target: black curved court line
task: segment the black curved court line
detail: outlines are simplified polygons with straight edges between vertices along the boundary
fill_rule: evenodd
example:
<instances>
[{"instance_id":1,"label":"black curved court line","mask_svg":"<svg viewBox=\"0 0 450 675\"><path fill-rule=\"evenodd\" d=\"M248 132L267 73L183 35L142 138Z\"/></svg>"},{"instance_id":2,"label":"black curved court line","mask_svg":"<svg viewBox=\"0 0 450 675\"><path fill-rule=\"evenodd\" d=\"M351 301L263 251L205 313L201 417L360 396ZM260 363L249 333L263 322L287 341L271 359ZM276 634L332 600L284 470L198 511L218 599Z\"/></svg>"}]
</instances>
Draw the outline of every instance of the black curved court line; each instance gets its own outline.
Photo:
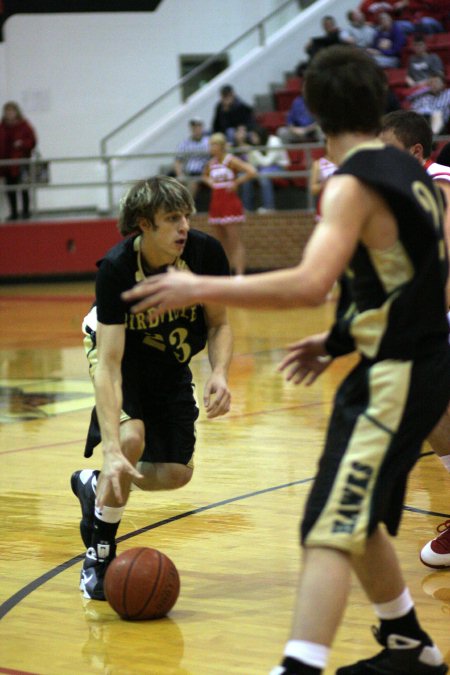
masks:
<instances>
[{"instance_id":1,"label":"black curved court line","mask_svg":"<svg viewBox=\"0 0 450 675\"><path fill-rule=\"evenodd\" d=\"M136 530L117 538L118 543L122 542L148 531L193 515L217 508L228 504L293 486L305 484L314 480L314 476L309 478L303 479L255 491L226 499L185 512L170 517ZM75 564L84 560L84 553L83 553L55 567L31 582L25 586L0 605L0 620L20 602L42 585L68 569ZM438 516L446 519L450 518L450 514L446 514L408 506L404 506L403 510L411 512L425 515ZM422 453L421 458L435 453Z\"/></svg>"},{"instance_id":2,"label":"black curved court line","mask_svg":"<svg viewBox=\"0 0 450 675\"><path fill-rule=\"evenodd\" d=\"M196 514L200 513L232 503L271 492L290 487L310 482L315 478L307 478L267 488L266 488L223 500L178 514L141 528L117 538L118 543L125 541L138 535L151 530ZM57 566L34 580L15 593L0 606L0 620L19 603L26 597L42 585L68 569L75 564L82 561L85 558L83 553Z\"/></svg>"}]
</instances>

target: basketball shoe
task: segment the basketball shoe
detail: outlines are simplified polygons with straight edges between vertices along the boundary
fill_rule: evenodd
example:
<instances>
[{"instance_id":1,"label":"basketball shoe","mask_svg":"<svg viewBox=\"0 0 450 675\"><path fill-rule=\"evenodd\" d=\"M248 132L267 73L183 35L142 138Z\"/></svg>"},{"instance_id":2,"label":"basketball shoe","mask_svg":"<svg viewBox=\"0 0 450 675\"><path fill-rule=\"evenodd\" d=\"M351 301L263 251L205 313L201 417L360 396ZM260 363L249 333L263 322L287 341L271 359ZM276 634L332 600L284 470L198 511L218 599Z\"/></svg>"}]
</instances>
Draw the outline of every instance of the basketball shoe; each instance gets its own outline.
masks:
<instances>
[{"instance_id":1,"label":"basketball shoe","mask_svg":"<svg viewBox=\"0 0 450 675\"><path fill-rule=\"evenodd\" d=\"M86 549L90 547L94 524L95 504L97 478L100 472L98 470L94 471L85 469L74 472L71 477L71 488L75 496L79 499L82 515L80 522L80 534Z\"/></svg>"},{"instance_id":2,"label":"basketball shoe","mask_svg":"<svg viewBox=\"0 0 450 675\"><path fill-rule=\"evenodd\" d=\"M450 520L446 520L445 522L438 525L437 530L439 534L436 538L428 542L422 549L420 553L420 558L423 564L432 568L439 568L450 567Z\"/></svg>"},{"instance_id":3,"label":"basketball shoe","mask_svg":"<svg viewBox=\"0 0 450 675\"><path fill-rule=\"evenodd\" d=\"M104 592L104 577L109 563L115 558L116 552L116 545L103 543L99 542L95 547L88 547L81 572L80 584L80 588L83 592L84 597L96 600L106 600Z\"/></svg>"},{"instance_id":4,"label":"basketball shoe","mask_svg":"<svg viewBox=\"0 0 450 675\"><path fill-rule=\"evenodd\" d=\"M443 663L442 655L435 645L426 645L423 641L396 634L389 634L384 645L377 629L373 629L375 637L380 644L385 647L381 652L371 658L359 661L354 664L338 668L335 675L445 675L448 671L447 665Z\"/></svg>"}]
</instances>

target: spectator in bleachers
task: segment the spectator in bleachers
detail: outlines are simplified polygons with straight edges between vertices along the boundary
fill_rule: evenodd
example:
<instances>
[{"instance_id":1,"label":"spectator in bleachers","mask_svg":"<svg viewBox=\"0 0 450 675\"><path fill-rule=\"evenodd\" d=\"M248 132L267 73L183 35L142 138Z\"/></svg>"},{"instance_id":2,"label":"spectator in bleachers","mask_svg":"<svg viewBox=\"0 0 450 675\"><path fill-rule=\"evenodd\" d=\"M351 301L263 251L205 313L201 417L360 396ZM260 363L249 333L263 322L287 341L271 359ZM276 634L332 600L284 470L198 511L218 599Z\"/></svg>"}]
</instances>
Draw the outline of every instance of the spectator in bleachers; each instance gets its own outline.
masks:
<instances>
[{"instance_id":1,"label":"spectator in bleachers","mask_svg":"<svg viewBox=\"0 0 450 675\"><path fill-rule=\"evenodd\" d=\"M313 37L309 40L305 46L305 51L309 58L307 61L302 62L297 66L296 71L298 75L302 75L309 62L314 56L318 52L322 49L333 45L345 43L341 36L341 31L336 22L335 17L327 15L322 18L321 24L324 31L322 35Z\"/></svg>"},{"instance_id":2,"label":"spectator in bleachers","mask_svg":"<svg viewBox=\"0 0 450 675\"><path fill-rule=\"evenodd\" d=\"M364 0L359 4L359 9L364 15L367 21L372 23L376 23L377 17L379 13L383 12L387 12L391 13L394 9L394 0L390 1L389 0L381 1L368 0Z\"/></svg>"},{"instance_id":3,"label":"spectator in bleachers","mask_svg":"<svg viewBox=\"0 0 450 675\"><path fill-rule=\"evenodd\" d=\"M250 148L250 133L245 125L239 125L235 130L234 138L232 143L230 143L230 148L233 152L234 155L238 157L244 161L248 161L248 152Z\"/></svg>"},{"instance_id":4,"label":"spectator in bleachers","mask_svg":"<svg viewBox=\"0 0 450 675\"><path fill-rule=\"evenodd\" d=\"M370 47L373 43L376 31L373 25L367 22L363 13L360 10L357 9L347 12L347 18L350 25L349 27L341 32L341 41L363 48Z\"/></svg>"},{"instance_id":5,"label":"spectator in bleachers","mask_svg":"<svg viewBox=\"0 0 450 675\"><path fill-rule=\"evenodd\" d=\"M300 93L294 100L288 113L286 122L287 126L282 126L276 131L283 144L297 143L302 142L310 142L317 139L318 127L316 120L309 111L303 97Z\"/></svg>"},{"instance_id":6,"label":"spectator in bleachers","mask_svg":"<svg viewBox=\"0 0 450 675\"><path fill-rule=\"evenodd\" d=\"M376 33L372 45L367 50L382 68L390 68L399 66L401 53L406 41L406 36L396 21L386 12L382 12L377 16Z\"/></svg>"},{"instance_id":7,"label":"spectator in bleachers","mask_svg":"<svg viewBox=\"0 0 450 675\"><path fill-rule=\"evenodd\" d=\"M0 125L0 159L23 159L30 158L37 141L35 131L29 122L24 117L19 106L16 102L10 101L3 105L3 113ZM14 164L2 167L0 173L5 177L5 181L8 186L16 186L25 181L28 167L22 164ZM6 193L10 209L8 220L17 220L19 216L18 209L18 190L8 190ZM21 191L22 207L21 217L30 218L30 207L29 192L26 188Z\"/></svg>"},{"instance_id":8,"label":"spectator in bleachers","mask_svg":"<svg viewBox=\"0 0 450 675\"><path fill-rule=\"evenodd\" d=\"M402 0L399 4L398 17L403 28L406 32L435 33L443 32L444 29L442 21L450 12L449 4L448 0Z\"/></svg>"},{"instance_id":9,"label":"spectator in bleachers","mask_svg":"<svg viewBox=\"0 0 450 675\"><path fill-rule=\"evenodd\" d=\"M213 133L223 133L229 142L233 142L236 127L243 125L250 129L255 125L253 108L237 96L231 85L224 85L220 91L220 99L215 108L212 124L212 129Z\"/></svg>"},{"instance_id":10,"label":"spectator in bleachers","mask_svg":"<svg viewBox=\"0 0 450 675\"><path fill-rule=\"evenodd\" d=\"M439 134L444 133L450 118L450 88L446 87L445 77L443 73L435 73L428 81L428 86L423 89L413 93L408 97L411 102L411 109L423 115L429 120L431 128L434 134Z\"/></svg>"},{"instance_id":11,"label":"spectator in bleachers","mask_svg":"<svg viewBox=\"0 0 450 675\"><path fill-rule=\"evenodd\" d=\"M436 54L428 52L426 43L422 34L416 34L413 40L412 46L413 52L408 60L406 81L407 85L412 87L425 83L435 73L440 72L444 72L444 67L441 58Z\"/></svg>"},{"instance_id":12,"label":"spectator in bleachers","mask_svg":"<svg viewBox=\"0 0 450 675\"><path fill-rule=\"evenodd\" d=\"M448 0L386 0L382 2L378 2L371 0L364 0L359 7L369 22L376 23L378 15L382 12L386 12L390 14L392 18L398 20L399 25L405 33L411 33L415 31L426 33L431 33L440 32L444 30L442 23L443 18L448 17L449 11Z\"/></svg>"},{"instance_id":13,"label":"spectator in bleachers","mask_svg":"<svg viewBox=\"0 0 450 675\"><path fill-rule=\"evenodd\" d=\"M201 184L201 178L205 166L209 158L209 140L208 136L205 132L203 121L198 118L194 118L189 121L190 132L190 136L181 142L177 147L177 155L175 159L174 166L175 177L181 182L187 185L194 199ZM185 180L196 176L200 180Z\"/></svg>"},{"instance_id":14,"label":"spectator in bleachers","mask_svg":"<svg viewBox=\"0 0 450 675\"><path fill-rule=\"evenodd\" d=\"M268 133L266 129L262 127L257 127L250 132L250 136L251 146L248 155L248 160L251 165L255 167L258 172L258 179L262 205L258 208L258 212L262 213L267 211L271 211L275 209L275 198L273 180L265 175L271 173L275 173L287 170L290 163L288 153L283 149L281 141L279 137ZM242 187L245 195L244 204L249 210L253 210L254 206L254 187L255 180L244 183Z\"/></svg>"}]
</instances>

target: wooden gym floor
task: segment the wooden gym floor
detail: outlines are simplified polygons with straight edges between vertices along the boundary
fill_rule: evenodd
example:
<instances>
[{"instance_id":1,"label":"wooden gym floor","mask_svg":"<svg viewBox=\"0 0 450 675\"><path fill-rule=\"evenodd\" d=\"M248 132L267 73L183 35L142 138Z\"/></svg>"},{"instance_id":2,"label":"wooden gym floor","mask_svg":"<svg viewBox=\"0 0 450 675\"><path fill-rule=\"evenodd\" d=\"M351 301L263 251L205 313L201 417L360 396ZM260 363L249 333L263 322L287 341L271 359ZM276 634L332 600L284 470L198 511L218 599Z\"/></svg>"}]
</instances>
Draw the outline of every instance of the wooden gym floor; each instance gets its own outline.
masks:
<instances>
[{"instance_id":1,"label":"wooden gym floor","mask_svg":"<svg viewBox=\"0 0 450 675\"><path fill-rule=\"evenodd\" d=\"M125 675L264 675L278 662L288 635L299 562L298 521L312 480L335 387L352 363L352 356L333 365L311 389L287 384L275 370L287 343L330 325L334 309L332 301L320 309L260 313L236 310L230 312L236 343L230 381L233 394L233 411L225 418L209 422L200 414L194 480L180 491L153 494L133 492L120 528L120 550L137 546L159 547L175 561L181 576L181 596L168 618L152 622L124 622L104 603L85 601L77 588L83 551L78 531L79 505L69 489L70 473L79 468L100 466L100 455L84 461L82 450L93 398L81 343L80 322L92 300L92 283L5 286L0 293L1 332L0 337L0 525L0 673L46 675L94 674ZM411 476L402 529L396 545L421 617L450 662L450 571L434 572L421 565L417 554L439 523L450 517L450 477L425 445L424 454ZM344 621L336 639L327 675L337 667L377 652L369 627L376 621L368 604L355 583ZM200 393L209 368L204 353L195 358L193 369Z\"/></svg>"}]
</instances>

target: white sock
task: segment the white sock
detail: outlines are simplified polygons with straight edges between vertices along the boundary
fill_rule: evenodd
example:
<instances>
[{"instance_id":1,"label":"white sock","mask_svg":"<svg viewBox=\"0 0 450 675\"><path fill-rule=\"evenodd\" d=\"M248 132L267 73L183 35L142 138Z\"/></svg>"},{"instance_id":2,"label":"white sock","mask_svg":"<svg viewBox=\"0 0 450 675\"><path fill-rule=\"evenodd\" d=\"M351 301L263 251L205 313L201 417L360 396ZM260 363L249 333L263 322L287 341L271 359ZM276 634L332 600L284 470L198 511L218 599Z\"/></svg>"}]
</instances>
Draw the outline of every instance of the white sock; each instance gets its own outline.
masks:
<instances>
[{"instance_id":1,"label":"white sock","mask_svg":"<svg viewBox=\"0 0 450 675\"><path fill-rule=\"evenodd\" d=\"M448 472L450 472L450 453L449 455L439 456L438 457L441 462Z\"/></svg>"},{"instance_id":2,"label":"white sock","mask_svg":"<svg viewBox=\"0 0 450 675\"><path fill-rule=\"evenodd\" d=\"M101 521L113 524L120 522L124 511L126 507L112 507L104 506L101 510L95 505L95 516Z\"/></svg>"},{"instance_id":3,"label":"white sock","mask_svg":"<svg viewBox=\"0 0 450 675\"><path fill-rule=\"evenodd\" d=\"M380 619L388 620L403 617L415 606L411 596L409 589L405 587L405 588L401 595L391 601L373 605L375 613Z\"/></svg>"},{"instance_id":4,"label":"white sock","mask_svg":"<svg viewBox=\"0 0 450 675\"><path fill-rule=\"evenodd\" d=\"M290 657L302 662L307 665L322 669L324 669L328 660L330 649L323 645L301 640L291 640L287 642L284 653L284 656Z\"/></svg>"}]
</instances>

